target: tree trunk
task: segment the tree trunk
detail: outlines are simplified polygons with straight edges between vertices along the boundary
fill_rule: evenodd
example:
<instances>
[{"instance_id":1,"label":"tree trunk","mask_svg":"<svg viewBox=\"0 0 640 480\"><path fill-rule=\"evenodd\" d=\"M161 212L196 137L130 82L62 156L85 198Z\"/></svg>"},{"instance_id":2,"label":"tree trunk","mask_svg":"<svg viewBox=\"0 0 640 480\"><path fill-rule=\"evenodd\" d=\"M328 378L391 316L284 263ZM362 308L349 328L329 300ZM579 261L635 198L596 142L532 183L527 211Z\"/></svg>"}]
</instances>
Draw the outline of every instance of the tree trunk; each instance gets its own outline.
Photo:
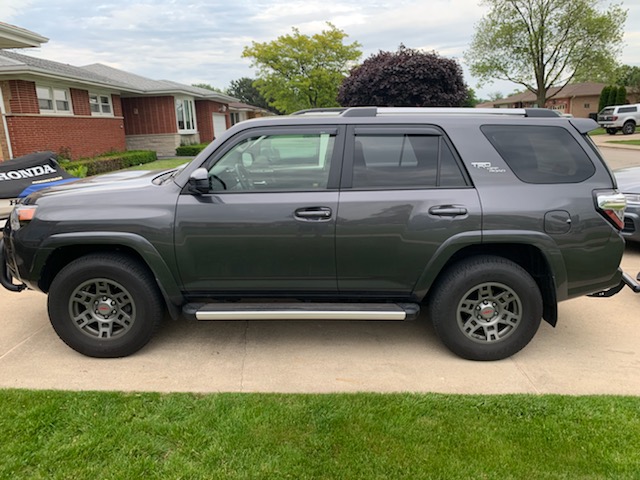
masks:
<instances>
[{"instance_id":1,"label":"tree trunk","mask_svg":"<svg viewBox=\"0 0 640 480\"><path fill-rule=\"evenodd\" d=\"M546 89L539 89L537 95L537 100L536 100L538 108L545 108L546 98Z\"/></svg>"}]
</instances>

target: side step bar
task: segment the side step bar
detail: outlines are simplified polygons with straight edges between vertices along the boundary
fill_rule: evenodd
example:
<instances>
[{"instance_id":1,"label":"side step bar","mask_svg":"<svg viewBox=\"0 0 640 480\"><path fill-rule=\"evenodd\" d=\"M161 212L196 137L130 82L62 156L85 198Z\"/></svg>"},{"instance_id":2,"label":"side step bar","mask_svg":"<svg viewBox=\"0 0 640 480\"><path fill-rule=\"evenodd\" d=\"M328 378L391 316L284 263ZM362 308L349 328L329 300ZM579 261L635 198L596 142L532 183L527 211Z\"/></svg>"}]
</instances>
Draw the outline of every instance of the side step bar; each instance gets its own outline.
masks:
<instances>
[{"instance_id":1,"label":"side step bar","mask_svg":"<svg viewBox=\"0 0 640 480\"><path fill-rule=\"evenodd\" d=\"M183 313L188 317L203 321L214 320L400 320L414 320L418 316L420 309L418 304L362 303L215 303L201 304L193 303L183 306Z\"/></svg>"}]
</instances>

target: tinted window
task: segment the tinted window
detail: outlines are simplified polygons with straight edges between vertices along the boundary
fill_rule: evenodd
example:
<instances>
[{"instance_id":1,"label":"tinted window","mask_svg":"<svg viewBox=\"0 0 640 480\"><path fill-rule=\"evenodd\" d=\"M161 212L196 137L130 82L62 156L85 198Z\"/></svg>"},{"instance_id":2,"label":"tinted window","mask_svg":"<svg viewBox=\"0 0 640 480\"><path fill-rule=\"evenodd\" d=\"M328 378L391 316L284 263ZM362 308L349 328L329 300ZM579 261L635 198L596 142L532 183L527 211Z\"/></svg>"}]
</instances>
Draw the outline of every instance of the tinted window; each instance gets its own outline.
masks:
<instances>
[{"instance_id":1,"label":"tinted window","mask_svg":"<svg viewBox=\"0 0 640 480\"><path fill-rule=\"evenodd\" d=\"M424 188L442 186L465 186L466 183L451 151L441 136L432 135L391 134L356 134L353 156L353 188Z\"/></svg>"},{"instance_id":2,"label":"tinted window","mask_svg":"<svg viewBox=\"0 0 640 480\"><path fill-rule=\"evenodd\" d=\"M295 134L293 135L264 135L245 139L237 144L209 169L210 182L213 191L251 191L256 190L279 191L302 191L326 189L329 176L330 162L333 152L335 136L328 134Z\"/></svg>"},{"instance_id":3,"label":"tinted window","mask_svg":"<svg viewBox=\"0 0 640 480\"><path fill-rule=\"evenodd\" d=\"M637 112L637 107L633 106L635 107L621 107L618 109L618 113L626 113Z\"/></svg>"},{"instance_id":4,"label":"tinted window","mask_svg":"<svg viewBox=\"0 0 640 480\"><path fill-rule=\"evenodd\" d=\"M541 184L568 183L575 183L583 181L593 175L595 168L586 153L580 146L572 135L563 128L548 126L485 126L481 127L482 131L514 173L522 182Z\"/></svg>"},{"instance_id":5,"label":"tinted window","mask_svg":"<svg viewBox=\"0 0 640 480\"><path fill-rule=\"evenodd\" d=\"M604 108L600 113L600 115L609 115L613 114L614 110L613 108Z\"/></svg>"}]
</instances>

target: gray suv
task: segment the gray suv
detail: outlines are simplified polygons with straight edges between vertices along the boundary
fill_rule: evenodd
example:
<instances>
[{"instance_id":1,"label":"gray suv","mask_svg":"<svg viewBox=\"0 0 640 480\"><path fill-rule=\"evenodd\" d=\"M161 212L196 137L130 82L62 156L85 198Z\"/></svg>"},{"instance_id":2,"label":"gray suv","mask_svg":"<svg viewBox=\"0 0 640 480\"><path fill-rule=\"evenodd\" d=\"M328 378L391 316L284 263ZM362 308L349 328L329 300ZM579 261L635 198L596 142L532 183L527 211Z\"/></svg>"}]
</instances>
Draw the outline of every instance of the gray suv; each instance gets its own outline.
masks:
<instances>
[{"instance_id":1,"label":"gray suv","mask_svg":"<svg viewBox=\"0 0 640 480\"><path fill-rule=\"evenodd\" d=\"M149 341L164 315L205 320L409 320L425 308L442 343L459 356L477 360L500 360L521 350L534 337L542 318L554 326L558 318L557 301L622 287L624 274L618 268L625 244L620 234L625 202L610 171L586 133L597 126L593 120L561 118L545 109L509 110L394 108L361 107L251 120L235 125L184 168L159 173L119 172L42 190L27 197L13 210L0 247L0 282L10 290L34 289L47 293L50 321L61 339L80 353L97 357L118 357L134 353Z\"/></svg>"}]
</instances>

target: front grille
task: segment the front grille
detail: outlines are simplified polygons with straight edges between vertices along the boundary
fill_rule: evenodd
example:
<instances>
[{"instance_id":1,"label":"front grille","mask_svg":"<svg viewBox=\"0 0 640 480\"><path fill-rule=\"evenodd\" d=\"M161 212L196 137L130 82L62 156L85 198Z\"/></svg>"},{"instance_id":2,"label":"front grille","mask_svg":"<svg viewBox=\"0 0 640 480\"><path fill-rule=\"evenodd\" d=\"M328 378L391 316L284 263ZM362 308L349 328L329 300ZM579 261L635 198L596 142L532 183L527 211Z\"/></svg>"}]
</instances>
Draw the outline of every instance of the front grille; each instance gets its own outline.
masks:
<instances>
[{"instance_id":1,"label":"front grille","mask_svg":"<svg viewBox=\"0 0 640 480\"><path fill-rule=\"evenodd\" d=\"M634 233L636 229L633 221L631 218L625 217L624 221L624 225L623 232L626 233Z\"/></svg>"}]
</instances>

